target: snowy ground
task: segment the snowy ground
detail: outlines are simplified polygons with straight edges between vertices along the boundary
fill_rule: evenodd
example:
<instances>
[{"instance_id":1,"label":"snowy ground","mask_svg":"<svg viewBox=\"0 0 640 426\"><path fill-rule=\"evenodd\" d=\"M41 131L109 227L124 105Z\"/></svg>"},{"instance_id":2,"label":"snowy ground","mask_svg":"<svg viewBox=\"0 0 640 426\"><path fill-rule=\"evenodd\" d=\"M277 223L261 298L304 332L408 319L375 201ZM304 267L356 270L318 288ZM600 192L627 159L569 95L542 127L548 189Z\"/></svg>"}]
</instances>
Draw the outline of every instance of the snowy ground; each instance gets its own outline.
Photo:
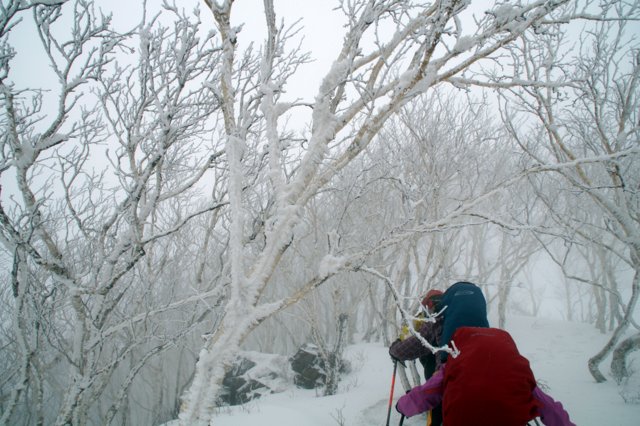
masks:
<instances>
[{"instance_id":1,"label":"snowy ground","mask_svg":"<svg viewBox=\"0 0 640 426\"><path fill-rule=\"evenodd\" d=\"M626 405L618 393L618 387L610 381L602 384L596 384L587 371L586 362L605 342L608 336L601 335L589 325L522 317L510 317L507 328L516 341L521 352L529 359L538 381L547 386L548 393L562 402L577 426L636 426L640 424L640 405ZM354 371L342 380L339 394L331 397L320 397L313 391L298 389L294 387L283 393L270 395L241 406L224 408L214 422L215 426L329 426L334 425L357 426L385 425L392 372L392 365L386 348L379 344L358 344L348 348L347 357L354 366ZM405 420L404 426L425 425L425 416L418 416ZM390 424L395 426L399 423L400 415L393 409ZM398 380L396 384L395 400L404 393ZM602 369L608 372L608 362Z\"/></svg>"}]
</instances>

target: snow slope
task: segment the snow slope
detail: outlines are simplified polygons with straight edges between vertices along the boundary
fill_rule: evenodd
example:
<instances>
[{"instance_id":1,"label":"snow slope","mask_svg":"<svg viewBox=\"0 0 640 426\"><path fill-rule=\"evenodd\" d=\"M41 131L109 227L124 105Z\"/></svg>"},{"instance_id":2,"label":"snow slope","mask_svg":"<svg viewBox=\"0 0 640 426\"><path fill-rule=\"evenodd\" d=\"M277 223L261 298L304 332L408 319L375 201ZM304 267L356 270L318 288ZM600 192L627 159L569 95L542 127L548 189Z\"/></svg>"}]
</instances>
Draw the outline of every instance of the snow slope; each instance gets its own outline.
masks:
<instances>
[{"instance_id":1,"label":"snow slope","mask_svg":"<svg viewBox=\"0 0 640 426\"><path fill-rule=\"evenodd\" d=\"M640 424L640 405L625 404L618 392L618 387L611 381L597 385L589 374L587 368L587 359L600 349L609 337L598 333L591 325L523 317L510 317L506 328L513 336L522 354L530 360L536 378L543 384L550 395L562 402L577 426L636 426ZM392 372L392 365L386 348L380 343L352 345L348 349L346 355L354 367L353 372L342 379L338 396L320 397L316 392L292 387L283 393L270 395L241 406L223 408L215 419L215 426L329 426L333 425L358 426L385 425ZM425 425L425 416L417 416L405 420L404 426ZM401 416L392 409L390 425L398 425ZM405 392L397 380L394 401ZM608 372L608 363L602 365L603 372Z\"/></svg>"}]
</instances>

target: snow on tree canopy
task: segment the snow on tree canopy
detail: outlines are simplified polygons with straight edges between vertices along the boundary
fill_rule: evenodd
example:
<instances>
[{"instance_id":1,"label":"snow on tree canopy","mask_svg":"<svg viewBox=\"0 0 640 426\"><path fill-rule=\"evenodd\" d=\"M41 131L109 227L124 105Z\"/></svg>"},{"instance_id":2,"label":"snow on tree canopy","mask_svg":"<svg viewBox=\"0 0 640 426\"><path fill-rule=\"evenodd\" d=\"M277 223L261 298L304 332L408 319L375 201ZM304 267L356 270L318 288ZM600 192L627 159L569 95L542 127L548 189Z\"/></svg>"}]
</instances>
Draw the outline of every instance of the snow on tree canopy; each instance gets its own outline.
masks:
<instances>
[{"instance_id":1,"label":"snow on tree canopy","mask_svg":"<svg viewBox=\"0 0 640 426\"><path fill-rule=\"evenodd\" d=\"M324 278L328 276L337 273L344 264L346 260L344 257L340 257L329 254L326 254L320 262L318 269L318 274L320 278Z\"/></svg>"}]
</instances>

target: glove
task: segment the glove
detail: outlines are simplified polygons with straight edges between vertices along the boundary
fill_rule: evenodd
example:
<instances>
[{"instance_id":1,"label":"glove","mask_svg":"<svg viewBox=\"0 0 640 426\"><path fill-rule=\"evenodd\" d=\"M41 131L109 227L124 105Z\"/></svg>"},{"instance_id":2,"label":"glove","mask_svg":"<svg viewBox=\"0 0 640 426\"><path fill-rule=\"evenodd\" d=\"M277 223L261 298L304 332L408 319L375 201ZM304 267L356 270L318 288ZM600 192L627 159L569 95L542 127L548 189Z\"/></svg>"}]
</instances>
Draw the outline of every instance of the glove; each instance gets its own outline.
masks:
<instances>
[{"instance_id":1,"label":"glove","mask_svg":"<svg viewBox=\"0 0 640 426\"><path fill-rule=\"evenodd\" d=\"M396 362L400 363L403 367L407 367L406 366L403 360L400 359L393 355L393 347L402 341L399 339L397 339L390 345L389 350L389 354L393 361Z\"/></svg>"},{"instance_id":2,"label":"glove","mask_svg":"<svg viewBox=\"0 0 640 426\"><path fill-rule=\"evenodd\" d=\"M391 359L395 362L396 362L403 366L402 367L406 368L406 365L404 361L397 358L390 354Z\"/></svg>"},{"instance_id":3,"label":"glove","mask_svg":"<svg viewBox=\"0 0 640 426\"><path fill-rule=\"evenodd\" d=\"M402 412L398 407L398 401L395 406L395 410L404 417L409 417L407 416L403 413Z\"/></svg>"},{"instance_id":4,"label":"glove","mask_svg":"<svg viewBox=\"0 0 640 426\"><path fill-rule=\"evenodd\" d=\"M400 401L399 399L396 403L395 407L396 411L402 415L404 417L408 417L410 416L406 416L399 408L398 405ZM410 390L406 390L405 394L406 394L410 393L412 389L408 389Z\"/></svg>"}]
</instances>

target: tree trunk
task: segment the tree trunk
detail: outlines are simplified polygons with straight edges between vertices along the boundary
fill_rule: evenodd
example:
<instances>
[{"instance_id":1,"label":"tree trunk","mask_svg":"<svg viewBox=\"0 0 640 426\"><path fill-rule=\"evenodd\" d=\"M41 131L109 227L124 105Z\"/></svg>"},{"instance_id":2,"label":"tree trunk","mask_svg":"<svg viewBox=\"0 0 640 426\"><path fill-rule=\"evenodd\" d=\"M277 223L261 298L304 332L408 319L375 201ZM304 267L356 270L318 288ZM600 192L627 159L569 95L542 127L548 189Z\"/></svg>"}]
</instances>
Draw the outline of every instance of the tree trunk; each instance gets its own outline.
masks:
<instances>
[{"instance_id":1,"label":"tree trunk","mask_svg":"<svg viewBox=\"0 0 640 426\"><path fill-rule=\"evenodd\" d=\"M602 333L606 333L606 306L607 296L603 289L597 287L593 287L592 289L593 295L596 303L595 323L595 327Z\"/></svg>"},{"instance_id":2,"label":"tree trunk","mask_svg":"<svg viewBox=\"0 0 640 426\"><path fill-rule=\"evenodd\" d=\"M500 284L498 305L499 323L499 328L505 329L506 324L506 311L508 299L511 287L510 288L510 283L501 282Z\"/></svg>"},{"instance_id":3,"label":"tree trunk","mask_svg":"<svg viewBox=\"0 0 640 426\"><path fill-rule=\"evenodd\" d=\"M411 390L412 386L407 376L406 371L406 367L401 364L400 363L400 368L398 369L398 373L404 390L406 391Z\"/></svg>"},{"instance_id":4,"label":"tree trunk","mask_svg":"<svg viewBox=\"0 0 640 426\"><path fill-rule=\"evenodd\" d=\"M640 349L640 331L634 335L626 339L619 344L618 344L613 353L611 364L611 370L614 378L619 385L624 379L629 377L631 374L627 368L626 361L627 356L632 352Z\"/></svg>"},{"instance_id":5,"label":"tree trunk","mask_svg":"<svg viewBox=\"0 0 640 426\"><path fill-rule=\"evenodd\" d=\"M339 315L337 327L337 339L334 347L332 351L328 353L326 351L327 348L322 348L321 354L324 355L324 359L326 374L326 378L324 392L324 396L336 395L340 376L340 372L342 368L342 356L347 339L345 337L349 315L343 313Z\"/></svg>"},{"instance_id":6,"label":"tree trunk","mask_svg":"<svg viewBox=\"0 0 640 426\"><path fill-rule=\"evenodd\" d=\"M625 314L609 341L600 352L593 357L589 359L588 364L589 371L597 382L600 383L606 381L606 379L599 369L599 365L604 359L615 347L618 341L624 332L628 327L631 321L640 293L640 270L636 269L633 281L631 298L626 308Z\"/></svg>"}]
</instances>

